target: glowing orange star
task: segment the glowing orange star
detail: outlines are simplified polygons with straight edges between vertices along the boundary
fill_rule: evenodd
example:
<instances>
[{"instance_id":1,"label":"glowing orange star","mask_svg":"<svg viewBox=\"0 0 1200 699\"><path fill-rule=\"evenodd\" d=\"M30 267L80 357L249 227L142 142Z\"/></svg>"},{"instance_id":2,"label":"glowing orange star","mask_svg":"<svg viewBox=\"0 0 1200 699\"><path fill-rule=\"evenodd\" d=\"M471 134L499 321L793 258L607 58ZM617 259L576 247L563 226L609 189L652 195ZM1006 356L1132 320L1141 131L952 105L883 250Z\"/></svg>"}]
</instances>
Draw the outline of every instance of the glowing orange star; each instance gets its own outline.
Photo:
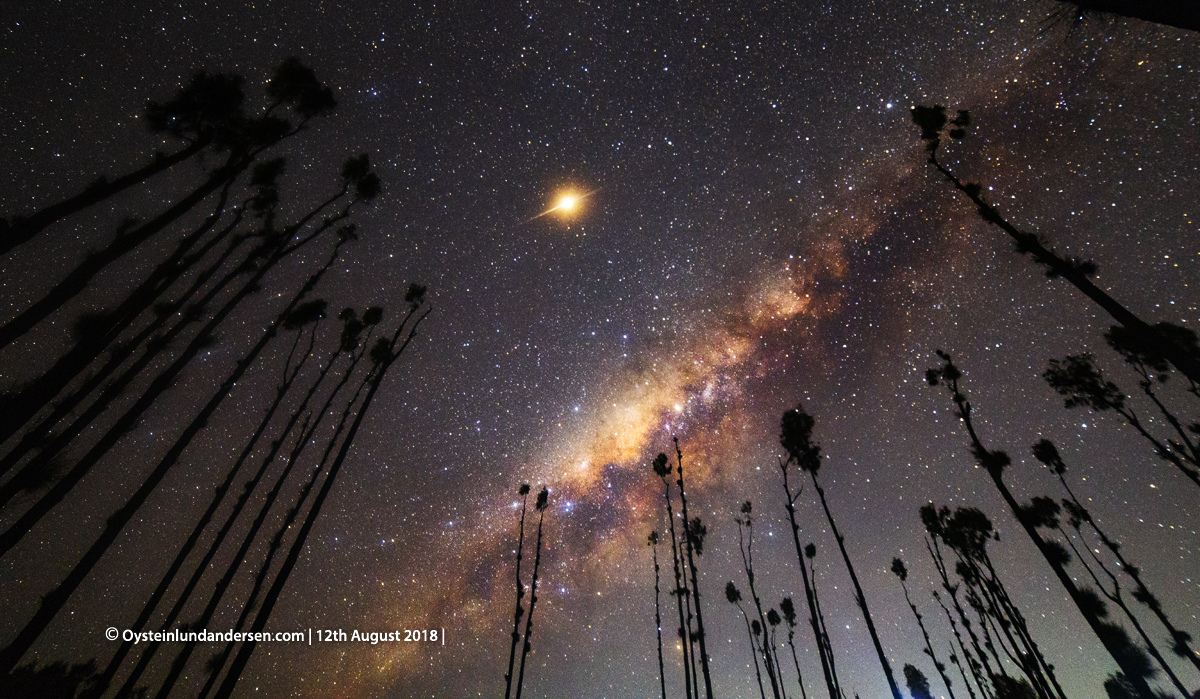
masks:
<instances>
[{"instance_id":1,"label":"glowing orange star","mask_svg":"<svg viewBox=\"0 0 1200 699\"><path fill-rule=\"evenodd\" d=\"M529 219L525 223L532 221L552 213L557 213L562 217L566 217L572 215L580 208L583 200L600 190L596 189L582 194L578 194L570 190L560 195L557 201L552 207Z\"/></svg>"}]
</instances>

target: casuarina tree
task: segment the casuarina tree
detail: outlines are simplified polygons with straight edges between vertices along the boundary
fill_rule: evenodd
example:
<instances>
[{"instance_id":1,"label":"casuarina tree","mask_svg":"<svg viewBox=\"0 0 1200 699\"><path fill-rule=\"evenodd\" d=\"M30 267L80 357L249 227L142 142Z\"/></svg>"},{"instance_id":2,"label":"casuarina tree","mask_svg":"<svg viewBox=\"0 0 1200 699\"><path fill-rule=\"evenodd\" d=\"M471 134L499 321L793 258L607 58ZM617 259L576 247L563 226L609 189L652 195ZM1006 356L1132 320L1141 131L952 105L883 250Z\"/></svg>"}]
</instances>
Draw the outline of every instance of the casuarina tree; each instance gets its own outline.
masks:
<instances>
[{"instance_id":1,"label":"casuarina tree","mask_svg":"<svg viewBox=\"0 0 1200 699\"><path fill-rule=\"evenodd\" d=\"M981 441L972 421L972 406L960 388L961 372L953 363L949 355L939 350L937 354L943 366L926 371L927 382L932 386L944 386L951 397L958 416L966 428L970 442L969 448L977 463L987 474L1015 517L1048 564L1098 639L1135 689L1140 699L1153 699L1154 695L1147 683L1153 671L1143 650L1134 644L1122 628L1105 619L1107 613L1094 592L1078 586L1065 569L1065 551L1042 538L1003 480L1003 471L1012 462L1006 453L987 449Z\"/></svg>"},{"instance_id":2,"label":"casuarina tree","mask_svg":"<svg viewBox=\"0 0 1200 699\"><path fill-rule=\"evenodd\" d=\"M664 658L663 654L660 599L660 569L657 556L658 535L657 531L652 531L648 537L647 544L652 548L655 579L655 623L657 638L658 664L661 693L662 699L666 699Z\"/></svg>"},{"instance_id":3,"label":"casuarina tree","mask_svg":"<svg viewBox=\"0 0 1200 699\"><path fill-rule=\"evenodd\" d=\"M516 699L521 697L527 657L532 648L531 641L533 616L537 599L537 589L541 556L541 548L544 514L548 506L549 490L544 488L537 495L535 507L539 514L538 530L535 548L535 558L530 591L530 605L525 627L522 655L518 676L515 695Z\"/></svg>"},{"instance_id":4,"label":"casuarina tree","mask_svg":"<svg viewBox=\"0 0 1200 699\"><path fill-rule=\"evenodd\" d=\"M1192 381L1200 384L1200 359L1136 315L1088 279L1098 270L1093 262L1062 257L1051 249L1046 241L1036 234L1021 231L1006 220L995 207L982 197L983 187L977 183L964 183L938 160L938 149L945 135L956 141L963 139L971 122L969 112L960 110L951 121L943 106L915 106L911 113L913 120L921 130L921 137L928 153L927 162L940 172L948 182L970 199L985 222L998 227L1014 241L1018 253L1030 255L1035 262L1044 268L1046 276L1051 279L1062 278L1102 308L1124 327L1142 337L1147 345L1152 346L1156 354L1165 358Z\"/></svg>"},{"instance_id":5,"label":"casuarina tree","mask_svg":"<svg viewBox=\"0 0 1200 699\"><path fill-rule=\"evenodd\" d=\"M827 502L824 492L816 478L821 466L821 447L812 441L812 432L815 422L804 410L802 405L784 413L781 423L781 445L802 470L809 474L839 548L855 589L856 600L865 621L879 660L894 699L902 698L890 664L883 650L863 592L845 546L844 539L837 527Z\"/></svg>"},{"instance_id":6,"label":"casuarina tree","mask_svg":"<svg viewBox=\"0 0 1200 699\"><path fill-rule=\"evenodd\" d=\"M516 557L515 584L515 600L514 625L511 635L510 657L507 671L505 675L506 685L506 699L510 698L512 684L515 653L520 637L519 629L524 610L522 603L525 591L520 572L523 553L524 527L527 505L527 497L530 490L529 484L523 484L518 488L518 493L522 498L522 507L519 527L518 546Z\"/></svg>"}]
</instances>

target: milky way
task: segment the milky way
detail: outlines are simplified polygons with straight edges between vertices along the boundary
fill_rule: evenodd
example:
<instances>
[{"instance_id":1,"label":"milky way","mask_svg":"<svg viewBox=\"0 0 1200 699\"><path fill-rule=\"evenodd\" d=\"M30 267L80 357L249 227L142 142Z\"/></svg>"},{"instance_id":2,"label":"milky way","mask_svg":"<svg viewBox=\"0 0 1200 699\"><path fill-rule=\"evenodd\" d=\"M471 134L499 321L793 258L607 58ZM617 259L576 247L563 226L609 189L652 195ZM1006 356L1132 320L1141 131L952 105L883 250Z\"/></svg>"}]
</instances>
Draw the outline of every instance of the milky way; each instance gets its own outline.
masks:
<instances>
[{"instance_id":1,"label":"milky way","mask_svg":"<svg viewBox=\"0 0 1200 699\"><path fill-rule=\"evenodd\" d=\"M135 8L5 8L0 93L5 215L42 205L169 145L146 134L139 118L146 97L164 97L197 69L241 72L257 85L284 56L297 55L334 89L340 108L288 152L293 197L316 196L345 155L367 152L384 182L384 197L358 218L361 236L322 293L334 305L399 307L408 281L428 284L434 309L413 348L385 384L268 628L445 628L447 644L260 645L238 689L267 696L498 696L505 678L521 482L551 488L536 624L525 697L646 697L658 695L649 532L666 526L650 461L680 438L692 511L709 525L700 581L718 696L758 697L739 616L721 595L726 580L744 581L733 518L743 500L754 501L759 590L768 604L802 593L779 483L779 416L799 404L813 415L826 457L821 475L894 668L927 662L890 563L903 556L918 607L939 622L917 508L928 501L987 510L1002 535L995 549L1036 635L1049 650L1069 696L1097 696L1113 667L974 463L949 400L922 380L939 347L956 356L985 442L1014 456L1008 479L1020 498L1056 492L1057 484L1029 455L1029 444L1049 436L1072 463L1071 481L1121 537L1182 627L1200 636L1199 493L1113 416L1066 410L1040 377L1048 359L1089 350L1127 391L1137 383L1101 340L1112 320L1063 282L1048 280L928 166L909 109L926 103L971 110L975 126L941 156L1016 225L1043 234L1061 251L1098 262L1098 283L1144 318L1200 329L1199 125L1200 35L1129 21L1044 29L1041 4L1003 2L706 8L673 4L481 3L387 7L278 3L218 9L196 2ZM161 573L150 562L173 555L213 464L262 401L250 388L193 457L194 469L166 483L120 551L112 553L35 650L37 660L107 661L112 649L99 632L133 618ZM136 487L133 475L93 483L4 564L0 583L14 610L0 627L7 640L100 527L112 498ZM807 490L800 501L801 536L818 544L817 576L844 685L868 698L888 690L819 507ZM7 257L1 298L6 319L38 297L64 262L107 240L110 224L153 197L147 189ZM0 354L6 386L45 360L36 346ZM165 449L172 407L136 433L142 449ZM811 638L797 636L810 697L824 692ZM678 652L668 654L667 688L682 694ZM570 216L550 215L568 190L582 198ZM66 330L55 326L38 340L58 348ZM213 363L234 361L241 350L217 346ZM231 606L209 628L226 628L241 610ZM1195 415L1195 399L1168 391L1170 399ZM1200 675L1178 664L1185 685L1200 686ZM213 385L201 370L188 386Z\"/></svg>"}]
</instances>

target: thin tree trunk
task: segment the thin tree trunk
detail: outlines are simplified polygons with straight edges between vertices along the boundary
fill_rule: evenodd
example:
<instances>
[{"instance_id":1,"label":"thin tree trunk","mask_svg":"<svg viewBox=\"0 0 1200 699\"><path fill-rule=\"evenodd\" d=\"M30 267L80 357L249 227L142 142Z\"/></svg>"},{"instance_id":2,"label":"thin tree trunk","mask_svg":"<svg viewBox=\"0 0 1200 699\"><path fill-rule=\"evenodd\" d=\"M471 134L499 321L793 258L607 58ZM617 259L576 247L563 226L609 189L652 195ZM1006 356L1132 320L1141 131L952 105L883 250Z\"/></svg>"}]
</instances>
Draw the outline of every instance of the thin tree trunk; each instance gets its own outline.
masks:
<instances>
[{"instance_id":1,"label":"thin tree trunk","mask_svg":"<svg viewBox=\"0 0 1200 699\"><path fill-rule=\"evenodd\" d=\"M258 633L262 631L279 596L303 549L307 536L320 513L321 508L331 489L371 403L389 368L410 344L420 324L431 313L431 308L416 318L402 343L397 347L400 335L419 306L414 306L393 336L385 354L375 369L368 392L361 405L324 482L282 566L264 600L250 633ZM256 646L257 641L247 641L242 645L216 695L216 699L229 699Z\"/></svg>"},{"instance_id":2,"label":"thin tree trunk","mask_svg":"<svg viewBox=\"0 0 1200 699\"><path fill-rule=\"evenodd\" d=\"M544 489L538 496L539 522L535 550L535 557L530 596L530 608L527 616L523 642L521 663L519 668L515 699L520 699L523 687L523 679L525 672L527 657L531 650L532 621L537 599L538 574L540 566L540 561L544 514L546 508L543 496L547 493Z\"/></svg>"},{"instance_id":3,"label":"thin tree trunk","mask_svg":"<svg viewBox=\"0 0 1200 699\"><path fill-rule=\"evenodd\" d=\"M752 658L754 666L761 699L766 699L764 686L761 675L760 666L758 659L760 652L755 641L749 617L739 604L738 606L739 610L743 615L748 636L749 645L752 652Z\"/></svg>"},{"instance_id":4,"label":"thin tree trunk","mask_svg":"<svg viewBox=\"0 0 1200 699\"><path fill-rule=\"evenodd\" d=\"M216 534L162 623L163 630L168 630L179 617L235 523L246 506L285 442L299 420L304 408L323 384L326 377L344 348L340 345L330 361L310 386L297 410L293 412L277 437L273 440L258 469L245 485L221 527ZM118 699L130 696L139 680L161 646L161 642L150 642L142 652L138 662L117 694ZM330 394L321 408L322 415L329 410L339 391L349 379L357 362L356 358L347 369L341 381Z\"/></svg>"},{"instance_id":5,"label":"thin tree trunk","mask_svg":"<svg viewBox=\"0 0 1200 699\"><path fill-rule=\"evenodd\" d=\"M74 346L38 378L3 401L7 415L4 426L0 428L0 441L6 439L20 429L113 343L126 328L158 299L161 295L187 268L181 264L189 252L220 219L232 184L232 180L222 189L213 213L196 229L182 239L168 258L161 262L139 286L128 294L119 307L104 315L104 328L88 329L81 333ZM216 236L205 248L217 243L221 236Z\"/></svg>"},{"instance_id":6,"label":"thin tree trunk","mask_svg":"<svg viewBox=\"0 0 1200 699\"><path fill-rule=\"evenodd\" d=\"M778 648L775 633L775 627L771 628L771 648L778 679L780 689L781 699L789 699L784 685L784 680L782 672L782 667L779 662L777 648Z\"/></svg>"},{"instance_id":7,"label":"thin tree trunk","mask_svg":"<svg viewBox=\"0 0 1200 699\"><path fill-rule=\"evenodd\" d=\"M523 494L522 509L519 528L519 541L516 559L515 585L516 597L516 605L514 615L514 626L511 636L510 657L507 671L505 675L506 685L505 699L509 699L511 695L511 690L515 660L515 653L519 639L519 625L524 612L521 602L524 596L524 589L520 575L523 552L524 524L527 508L527 501L529 489L525 485ZM657 608L657 560L656 562L656 610ZM661 637L660 639L660 663L661 661Z\"/></svg>"},{"instance_id":8,"label":"thin tree trunk","mask_svg":"<svg viewBox=\"0 0 1200 699\"><path fill-rule=\"evenodd\" d=\"M1127 561L1120 549L1120 544L1108 537L1105 531L1101 529L1075 495L1067 483L1062 472L1055 471L1061 484L1084 517L1083 521L1089 525L1117 560L1124 572L1134 581L1137 588L1133 596L1152 611L1169 633L1173 643L1173 651L1178 655L1187 659L1200 671L1200 656L1190 646L1190 638L1187 633L1177 629L1163 610L1156 596L1151 593L1141 579L1139 568Z\"/></svg>"},{"instance_id":9,"label":"thin tree trunk","mask_svg":"<svg viewBox=\"0 0 1200 699\"><path fill-rule=\"evenodd\" d=\"M46 207L27 217L16 217L0 237L0 254L6 253L13 248L26 242L47 227L60 220L81 211L147 179L152 176L194 156L206 147L212 140L211 132L202 136L186 147L170 155L157 154L152 162L132 172L111 181L101 179L74 196Z\"/></svg>"},{"instance_id":10,"label":"thin tree trunk","mask_svg":"<svg viewBox=\"0 0 1200 699\"><path fill-rule=\"evenodd\" d=\"M154 591L145 603L137 619L129 628L142 629L146 627L155 609L166 593L170 585L199 540L244 464L264 433L292 383L305 363L302 359L291 375L276 390L276 396L255 431L224 479L217 488L208 506ZM87 697L91 699L99 699L108 688L134 643L126 641L119 648Z\"/></svg>"},{"instance_id":11,"label":"thin tree trunk","mask_svg":"<svg viewBox=\"0 0 1200 699\"><path fill-rule=\"evenodd\" d=\"M298 437L271 489L265 496L258 513L243 536L243 541L229 563L223 576L216 584L207 604L196 621L197 626L204 628L213 617L224 595L247 556L278 497L305 447L309 444L336 397L354 373L360 353L353 364L347 370L312 423L308 424L311 414L307 417ZM156 697L162 699L168 696L198 642L189 642L178 653ZM301 405L294 412L286 431L293 427L307 405ZM358 393L348 403L340 430ZM336 442L337 432L330 440L326 455ZM244 609L248 609L253 601L252 597L245 605Z\"/></svg>"},{"instance_id":12,"label":"thin tree trunk","mask_svg":"<svg viewBox=\"0 0 1200 699\"><path fill-rule=\"evenodd\" d=\"M348 422L353 407L366 384L369 377L365 377L349 400L318 464L304 485L293 507L289 509L271 541L265 560L261 564L250 593L243 605L242 610L233 629L236 633L243 628L251 612L255 611L258 597L269 573L275 555L282 546L283 538L291 527L325 467L340 435ZM325 407L313 425L302 434L289 457L285 472L277 479L280 484L288 477L286 471L291 469L312 439L321 421L321 417L328 411ZM234 647L234 641L228 641L221 654L211 663L208 679L196 699L206 699ZM170 687L165 681L159 695L165 698L169 695ZM262 508L264 513L271 505L274 491ZM337 393L345 384L344 380L333 392ZM223 589L219 584L215 594L219 596ZM187 662L185 657L179 666L181 671ZM347 377L354 372L353 365L347 372ZM208 624L207 617L199 623Z\"/></svg>"},{"instance_id":13,"label":"thin tree trunk","mask_svg":"<svg viewBox=\"0 0 1200 699\"><path fill-rule=\"evenodd\" d=\"M47 294L0 328L0 348L6 347L31 329L39 322L87 288L92 278L111 263L135 248L177 220L214 192L239 175L249 166L250 161L239 158L232 159L218 169L199 187L154 219L129 231L119 232L116 238L105 249L89 255Z\"/></svg>"},{"instance_id":14,"label":"thin tree trunk","mask_svg":"<svg viewBox=\"0 0 1200 699\"><path fill-rule=\"evenodd\" d=\"M1048 662L1030 631L1025 618L1018 607L1012 600L997 571L985 551L983 561L989 572L989 584L994 585L996 596L1012 621L1014 627L1034 662L1034 668L1042 677L1047 692L1055 695L1060 699L1067 699L1064 691L1056 678L1052 664Z\"/></svg>"},{"instance_id":15,"label":"thin tree trunk","mask_svg":"<svg viewBox=\"0 0 1200 699\"><path fill-rule=\"evenodd\" d=\"M794 642L794 633L789 626L789 636L788 640L798 678L798 683L802 693L801 699L807 699L807 697L802 673L799 666L798 659Z\"/></svg>"},{"instance_id":16,"label":"thin tree trunk","mask_svg":"<svg viewBox=\"0 0 1200 699\"><path fill-rule=\"evenodd\" d=\"M975 656L964 652L981 693L990 697L988 684L984 682L984 678L990 678L993 674L986 655L973 629L969 618L958 599L958 586L951 584L946 564L936 541L926 537L927 548L938 572L944 589L949 595L958 616L970 638L975 652ZM954 621L946 607L942 604L961 647L965 648ZM941 603L935 592L934 597Z\"/></svg>"},{"instance_id":17,"label":"thin tree trunk","mask_svg":"<svg viewBox=\"0 0 1200 699\"><path fill-rule=\"evenodd\" d=\"M674 523L673 507L669 494L669 482L665 476L662 478L664 485L664 497L666 504L672 548L675 582L675 595L677 604L679 620L678 634L680 639L683 656L683 664L685 679L685 696L689 699L693 698L693 679L689 657L690 643L688 637L689 625L685 624L684 608L686 588L681 582L681 557L678 547L678 541Z\"/></svg>"},{"instance_id":18,"label":"thin tree trunk","mask_svg":"<svg viewBox=\"0 0 1200 699\"><path fill-rule=\"evenodd\" d=\"M840 687L840 679L837 674L836 662L831 643L831 639L820 603L815 570L815 560L810 559L809 575L812 581L813 591L813 599L816 617L819 625L820 641L829 659L831 672L834 679L837 697L846 697Z\"/></svg>"},{"instance_id":19,"label":"thin tree trunk","mask_svg":"<svg viewBox=\"0 0 1200 699\"><path fill-rule=\"evenodd\" d=\"M287 255L311 241L348 214L348 207L339 216L329 219L313 233L296 243L286 247L287 239L281 240L267 261L260 265L248 282L210 320L175 361L154 379L146 390L74 467L45 495L14 524L0 536L0 556L4 555L26 535L40 519L54 507L120 439L123 435L134 427L141 416L161 394L165 392L187 365L206 345L207 340L223 320L251 293L259 288L259 282L271 268ZM278 325L278 321L267 330L271 337L276 332ZM4 671L0 663L0 673Z\"/></svg>"},{"instance_id":20,"label":"thin tree trunk","mask_svg":"<svg viewBox=\"0 0 1200 699\"><path fill-rule=\"evenodd\" d=\"M1126 648L1109 632L1109 628L1100 620L1089 600L1085 599L1047 544L1022 514L1023 510L1002 480L1001 466L991 463L995 455L984 447L975 431L970 417L971 407L958 389L957 379L952 379L950 385L959 416L966 427L975 453L1012 513L1046 561L1098 639L1121 669L1127 680L1142 699L1154 699L1154 695L1140 669L1127 658Z\"/></svg>"},{"instance_id":21,"label":"thin tree trunk","mask_svg":"<svg viewBox=\"0 0 1200 699\"><path fill-rule=\"evenodd\" d=\"M892 669L884 653L869 610L866 600L854 569L844 545L844 538L839 531L828 507L824 492L817 482L815 472L809 471L810 475L848 571L856 593L856 600L866 623L871 638L894 699L903 699L894 678Z\"/></svg>"},{"instance_id":22,"label":"thin tree trunk","mask_svg":"<svg viewBox=\"0 0 1200 699\"><path fill-rule=\"evenodd\" d=\"M1105 587L1091 566L1082 555L1068 534L1059 525L1058 530L1072 550L1075 555L1105 598L1117 606L1124 614L1140 637L1147 650L1183 697L1190 697L1192 694L1184 685L1159 651L1156 645L1146 632L1137 618L1128 607L1121 595L1120 586L1116 578L1091 549L1088 549L1090 556L1114 584L1111 592Z\"/></svg>"},{"instance_id":23,"label":"thin tree trunk","mask_svg":"<svg viewBox=\"0 0 1200 699\"><path fill-rule=\"evenodd\" d=\"M971 671L971 675L974 679L981 692L985 692L982 680L977 667L977 662L966 647L958 630L957 625L947 606L943 603L937 593L933 591L933 597L943 610L954 635L954 639L951 643L952 650L950 659L958 668L971 699L977 699L976 694L967 675L967 671L963 666L964 659ZM959 652L954 653L954 644L956 640Z\"/></svg>"},{"instance_id":24,"label":"thin tree trunk","mask_svg":"<svg viewBox=\"0 0 1200 699\"><path fill-rule=\"evenodd\" d=\"M660 605L660 598L659 575L660 569L657 557L657 542L654 542L653 557L655 577L655 617L658 647L658 657L661 695L662 699L666 699L665 678L665 672L663 652ZM510 662L510 674L511 672L511 660Z\"/></svg>"},{"instance_id":25,"label":"thin tree trunk","mask_svg":"<svg viewBox=\"0 0 1200 699\"><path fill-rule=\"evenodd\" d=\"M767 619L762 610L761 600L757 594L753 570L752 553L753 538L752 529L752 523L748 509L741 510L747 515L745 520L737 520L739 533L739 550L742 556L752 600L758 615L763 637L761 650L774 698L780 699L780 688L770 650ZM749 532L749 546L744 545L742 531L744 525Z\"/></svg>"},{"instance_id":26,"label":"thin tree trunk","mask_svg":"<svg viewBox=\"0 0 1200 699\"><path fill-rule=\"evenodd\" d=\"M8 473L27 453L36 448L41 450L19 473L13 481L41 471L53 456L60 452L118 396L123 392L145 366L181 332L195 320L189 317L174 326L153 343L145 344L163 328L170 313L161 313L131 339L118 345L101 368L85 379L79 387L53 404L51 412L25 433L14 448L0 459L0 474ZM228 244L217 260L200 272L189 287L169 306L172 312L184 307L224 265L228 258L248 237L239 237ZM105 387L83 413L72 420L69 426L51 436L52 430L101 386ZM131 354L144 345L146 345L131 367L118 378L108 381ZM11 481L0 488L0 507L16 493L9 492ZM218 290L237 277L236 271L216 286ZM214 290L204 297L209 299L216 295ZM202 301L198 306L203 307L207 301Z\"/></svg>"},{"instance_id":27,"label":"thin tree trunk","mask_svg":"<svg viewBox=\"0 0 1200 699\"><path fill-rule=\"evenodd\" d=\"M830 699L841 699L837 684L822 637L817 615L813 592L810 582L799 537L800 528L796 521L794 501L802 494L802 486L793 497L790 489L788 471L788 466L791 462L791 456L788 460L779 462L783 476L786 498L786 506L798 561L800 567L808 607L810 624L818 651Z\"/></svg>"},{"instance_id":28,"label":"thin tree trunk","mask_svg":"<svg viewBox=\"0 0 1200 699\"><path fill-rule=\"evenodd\" d=\"M905 597L917 621L925 642L925 651L930 657L943 681L949 695L950 699L956 699L955 695L951 687L951 682L945 671L944 665L939 661L933 648L926 628L923 623L923 618L916 608L910 597L906 584L902 577L901 582Z\"/></svg>"},{"instance_id":29,"label":"thin tree trunk","mask_svg":"<svg viewBox=\"0 0 1200 699\"><path fill-rule=\"evenodd\" d=\"M931 150L928 162L935 166L954 186L968 196L978 208L981 216L986 222L997 225L1016 242L1019 251L1028 253L1055 274L1066 280L1103 309L1116 321L1139 336L1194 383L1200 383L1200 361L1161 336L1155 328L1142 320L1094 284L1083 274L1067 261L1059 257L1045 247L1034 234L1021 232L1000 216L998 211L982 199L978 191L965 185L936 159L936 152ZM1142 3L1143 8L1150 3Z\"/></svg>"},{"instance_id":30,"label":"thin tree trunk","mask_svg":"<svg viewBox=\"0 0 1200 699\"><path fill-rule=\"evenodd\" d=\"M707 699L713 699L713 694L710 673L705 634L698 583L698 572L693 553L692 538L688 533L691 521L688 516L681 452L678 445L678 439L674 437L674 441L678 462L678 485L680 492L682 514L685 524L685 536L687 560L691 575L691 590L696 609L702 672L704 677L706 694Z\"/></svg>"},{"instance_id":31,"label":"thin tree trunk","mask_svg":"<svg viewBox=\"0 0 1200 699\"><path fill-rule=\"evenodd\" d=\"M280 321L276 320L268 328L258 342L239 362L201 411L124 506L107 519L104 531L62 583L42 598L42 603L34 616L11 643L0 651L0 675L9 673L70 597L75 590L115 540L125 525L154 491L194 436L206 425L210 416L229 394L236 383L276 334ZM200 351L202 343L194 341L173 365L157 377L145 395L117 423L80 463L85 471L115 444L119 437L127 431L158 393L164 392L185 365ZM25 515L5 536L7 545L3 550L8 550L69 490L69 486L51 491L58 497ZM338 245L326 266L314 274L289 304L285 313L295 307L316 284L337 257ZM204 338L233 309L231 304L217 313L197 339ZM255 285L269 267L265 265L247 286ZM75 480L82 478L82 471Z\"/></svg>"}]
</instances>

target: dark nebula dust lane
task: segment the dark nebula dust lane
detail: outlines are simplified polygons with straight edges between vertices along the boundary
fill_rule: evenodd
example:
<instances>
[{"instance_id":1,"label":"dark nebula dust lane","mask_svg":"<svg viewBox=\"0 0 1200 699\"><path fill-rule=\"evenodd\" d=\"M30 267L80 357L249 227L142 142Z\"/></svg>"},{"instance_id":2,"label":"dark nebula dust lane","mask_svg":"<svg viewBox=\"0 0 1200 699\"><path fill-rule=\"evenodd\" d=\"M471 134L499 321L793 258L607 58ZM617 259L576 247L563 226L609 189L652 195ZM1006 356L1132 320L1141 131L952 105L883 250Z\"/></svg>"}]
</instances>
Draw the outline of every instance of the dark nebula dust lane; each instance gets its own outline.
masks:
<instances>
[{"instance_id":1,"label":"dark nebula dust lane","mask_svg":"<svg viewBox=\"0 0 1200 699\"><path fill-rule=\"evenodd\" d=\"M286 56L297 56L333 89L339 108L287 146L284 198L298 207L324 196L345 157L367 152L384 185L380 199L355 214L359 236L319 288L332 307L382 305L393 323L409 282L426 283L433 311L381 389L269 623L269 629L444 629L445 643L260 644L245 671L236 696L421 697L498 696L507 670L521 482L549 488L535 626L524 697L658 697L650 530L666 533L661 483L649 464L680 440L691 512L709 527L698 571L716 697L759 697L741 614L724 599L725 581L745 582L735 520L744 501L753 501L757 586L766 606L804 596L780 483L780 415L800 404L813 418L825 458L820 476L893 668L912 663L937 680L890 562L904 558L909 588L942 652L952 635L929 592L937 583L917 509L926 503L983 509L1001 534L991 550L1068 697L1099 697L1114 666L974 460L949 396L924 381L941 348L960 366L981 439L1013 457L1004 477L1020 500L1059 492L1059 483L1029 452L1034 441L1051 438L1068 461L1070 486L1115 534L1180 627L1200 637L1200 492L1114 414L1068 409L1041 377L1050 359L1086 352L1128 393L1138 380L1102 339L1112 320L1064 281L1047 277L930 166L909 110L919 104L971 110L967 138L943 145L938 157L1018 227L1043 235L1061 254L1097 262L1096 283L1144 319L1200 330L1200 113L1200 34L1126 19L1046 27L1049 3L1001 1L702 6L676 3L205 3L190 1L111 7L85 2L0 8L0 146L3 216L31 211L178 145L146 131L142 110L199 71L240 73L253 94ZM25 660L107 663L115 647L101 637L104 627L129 625L190 529L227 464L265 409L277 369L266 360L250 374L132 525ZM0 621L0 643L8 643L171 441L195 395L207 395L243 350L239 333L266 326L267 312L236 313L204 360L127 436L131 456L111 459L0 564L0 591L13 612ZM161 185L139 187L7 254L1 262L0 317L15 317L129 215L153 208L200 173L195 165ZM811 482L796 502L802 540L817 544L813 568L846 696L887 697L887 685ZM27 381L68 345L69 319L41 326L32 342L0 350L0 389ZM142 249L97 280L71 313L106 308L162 251ZM795 637L808 697L826 692L813 638L803 624ZM663 623L668 693L682 696L683 671L673 617ZM1180 375L1161 388L1172 409L1194 421L1197 403ZM199 653L175 691L196 694L205 680ZM269 280L294 285L308 273L297 260ZM208 625L229 628L242 610L231 601ZM1181 681L1195 691L1200 672L1173 657ZM1139 404L1155 431L1169 425Z\"/></svg>"}]
</instances>

